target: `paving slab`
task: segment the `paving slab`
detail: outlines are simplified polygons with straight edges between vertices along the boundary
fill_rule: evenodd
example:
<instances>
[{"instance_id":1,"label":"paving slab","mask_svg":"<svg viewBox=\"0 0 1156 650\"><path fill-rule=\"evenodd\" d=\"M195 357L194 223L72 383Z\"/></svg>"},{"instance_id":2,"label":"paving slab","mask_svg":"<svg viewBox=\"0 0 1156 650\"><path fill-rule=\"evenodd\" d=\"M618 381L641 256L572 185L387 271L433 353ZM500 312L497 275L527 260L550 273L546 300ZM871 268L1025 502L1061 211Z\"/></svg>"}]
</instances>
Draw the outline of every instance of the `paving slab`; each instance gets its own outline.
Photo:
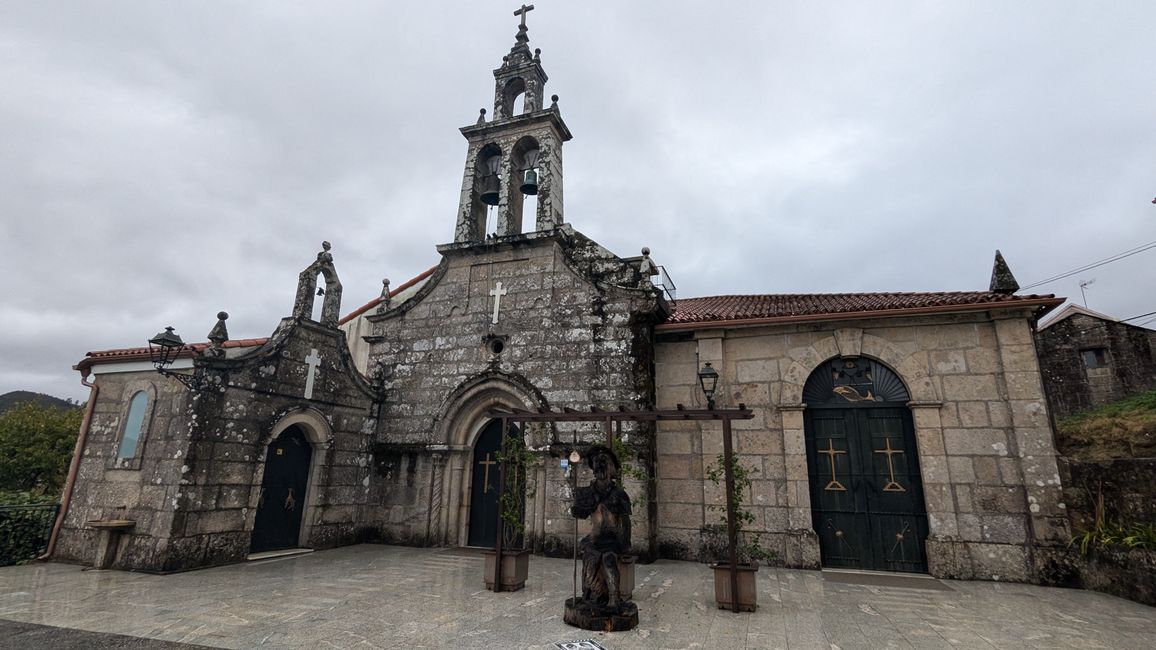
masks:
<instances>
[{"instance_id":1,"label":"paving slab","mask_svg":"<svg viewBox=\"0 0 1156 650\"><path fill-rule=\"evenodd\" d=\"M844 650L859 648L1156 648L1156 609L1100 593L1007 583L849 577L765 567L758 572L759 611L737 614L715 607L711 571L703 564L669 561L639 566L634 596L641 622L635 631L606 634L575 629L562 622L563 601L572 595L572 562L533 556L526 590L496 594L482 588L482 558L469 551L362 545L171 575L86 570L76 566L50 563L0 568L0 620L0 647L39 647L31 635L54 632L22 623L63 628L58 634L102 633L108 643L124 643L124 637L224 648L521 648L556 650L555 643L593 639L609 650L681 648L762 648ZM66 647L155 647L148 645L80 645Z\"/></svg>"}]
</instances>

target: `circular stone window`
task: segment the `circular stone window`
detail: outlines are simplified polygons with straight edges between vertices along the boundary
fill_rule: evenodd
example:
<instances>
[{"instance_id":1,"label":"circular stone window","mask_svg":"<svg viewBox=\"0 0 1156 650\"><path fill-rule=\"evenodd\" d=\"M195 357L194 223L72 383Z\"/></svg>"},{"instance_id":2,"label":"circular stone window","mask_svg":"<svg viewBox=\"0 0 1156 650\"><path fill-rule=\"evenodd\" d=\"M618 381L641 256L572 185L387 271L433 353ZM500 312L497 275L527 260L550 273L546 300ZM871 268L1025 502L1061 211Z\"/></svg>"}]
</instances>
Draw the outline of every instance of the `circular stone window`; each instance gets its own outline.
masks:
<instances>
[{"instance_id":1,"label":"circular stone window","mask_svg":"<svg viewBox=\"0 0 1156 650\"><path fill-rule=\"evenodd\" d=\"M500 339L494 339L489 342L488 346L491 353L496 354L494 355L500 354L504 351L505 343Z\"/></svg>"}]
</instances>

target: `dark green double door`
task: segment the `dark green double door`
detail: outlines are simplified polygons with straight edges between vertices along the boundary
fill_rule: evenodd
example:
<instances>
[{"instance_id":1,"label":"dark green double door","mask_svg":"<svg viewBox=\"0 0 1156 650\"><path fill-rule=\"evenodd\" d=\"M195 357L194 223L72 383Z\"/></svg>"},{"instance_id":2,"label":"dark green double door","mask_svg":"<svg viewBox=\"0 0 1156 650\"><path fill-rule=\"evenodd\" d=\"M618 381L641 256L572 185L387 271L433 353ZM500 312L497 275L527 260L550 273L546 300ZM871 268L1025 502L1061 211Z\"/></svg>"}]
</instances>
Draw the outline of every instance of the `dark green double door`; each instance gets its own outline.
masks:
<instances>
[{"instance_id":1,"label":"dark green double door","mask_svg":"<svg viewBox=\"0 0 1156 650\"><path fill-rule=\"evenodd\" d=\"M909 408L901 406L864 406L809 409L805 412L805 421L811 500L814 527L819 539L824 566L907 572L927 572L924 544L928 530L913 424Z\"/></svg>"}]
</instances>

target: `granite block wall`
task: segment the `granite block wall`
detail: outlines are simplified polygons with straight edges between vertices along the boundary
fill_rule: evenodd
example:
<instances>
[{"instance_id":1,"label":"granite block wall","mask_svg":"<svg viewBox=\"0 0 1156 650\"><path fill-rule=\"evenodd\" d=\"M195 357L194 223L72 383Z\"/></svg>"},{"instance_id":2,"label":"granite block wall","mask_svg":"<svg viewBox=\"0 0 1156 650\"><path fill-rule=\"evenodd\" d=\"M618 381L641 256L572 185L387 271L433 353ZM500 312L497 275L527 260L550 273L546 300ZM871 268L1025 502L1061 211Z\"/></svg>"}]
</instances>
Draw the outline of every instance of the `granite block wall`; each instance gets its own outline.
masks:
<instances>
[{"instance_id":1,"label":"granite block wall","mask_svg":"<svg viewBox=\"0 0 1156 650\"><path fill-rule=\"evenodd\" d=\"M811 517L801 386L822 362L840 356L866 356L883 362L897 372L909 389L931 535L927 547L931 573L941 576L1025 580L1033 578L1029 550L1034 544L1057 545L1069 540L1054 449L1027 313L994 313L979 315L929 316L660 334L655 350L658 406L704 406L695 372L708 360L721 374L716 400L721 407L745 404L756 411L756 419L735 424L736 450L741 461L759 471L746 501L756 516L756 528L767 534L786 566L817 567L821 563ZM721 436L715 423L660 423L656 437L658 468L658 539L661 554L691 558L702 556L701 527L716 518L709 506L723 503L718 489L702 480L703 470L721 449Z\"/></svg>"}]
</instances>

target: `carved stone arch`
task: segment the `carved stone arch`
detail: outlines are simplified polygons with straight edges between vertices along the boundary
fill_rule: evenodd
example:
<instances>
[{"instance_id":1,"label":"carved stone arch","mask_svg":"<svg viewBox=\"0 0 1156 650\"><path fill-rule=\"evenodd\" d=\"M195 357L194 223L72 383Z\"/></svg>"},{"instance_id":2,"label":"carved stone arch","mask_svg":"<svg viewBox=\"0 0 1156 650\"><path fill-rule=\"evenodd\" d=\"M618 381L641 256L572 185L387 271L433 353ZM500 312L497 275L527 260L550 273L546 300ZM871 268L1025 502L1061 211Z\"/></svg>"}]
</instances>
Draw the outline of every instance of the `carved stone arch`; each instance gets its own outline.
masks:
<instances>
[{"instance_id":1,"label":"carved stone arch","mask_svg":"<svg viewBox=\"0 0 1156 650\"><path fill-rule=\"evenodd\" d=\"M434 542L455 545L466 545L468 540L470 508L474 467L472 463L475 443L490 420L485 415L491 408L500 407L535 410L548 404L537 389L521 377L496 371L491 371L462 382L443 403L441 411L443 416L434 423L435 440L442 441L449 454L446 465L434 475L435 490L431 497L431 528ZM531 435L527 430L523 430L523 436Z\"/></svg>"},{"instance_id":2,"label":"carved stone arch","mask_svg":"<svg viewBox=\"0 0 1156 650\"><path fill-rule=\"evenodd\" d=\"M502 87L500 101L496 116L499 119L515 116L514 111L514 103L519 95L527 94L523 99L523 113L530 112L530 108L528 86L525 79L520 76L514 76L507 80Z\"/></svg>"},{"instance_id":3,"label":"carved stone arch","mask_svg":"<svg viewBox=\"0 0 1156 650\"><path fill-rule=\"evenodd\" d=\"M329 242L322 242L323 250L317 254L317 259L299 274L299 282L294 306L293 317L298 320L311 320L318 275L322 277L325 283L320 323L325 326L336 328L341 315L340 311L342 287L334 266Z\"/></svg>"},{"instance_id":4,"label":"carved stone arch","mask_svg":"<svg viewBox=\"0 0 1156 650\"><path fill-rule=\"evenodd\" d=\"M329 449L333 443L332 427L321 411L311 406L293 406L280 412L273 420L269 428L262 436L260 443L261 447L266 447L287 428L294 425L301 425L307 437L316 450L324 451Z\"/></svg>"},{"instance_id":5,"label":"carved stone arch","mask_svg":"<svg viewBox=\"0 0 1156 650\"><path fill-rule=\"evenodd\" d=\"M913 354L905 353L890 341L866 332L862 338L861 349L863 355L882 361L897 373L907 385L912 402L935 402L940 400L935 387L929 377L926 354L921 352Z\"/></svg>"},{"instance_id":6,"label":"carved stone arch","mask_svg":"<svg viewBox=\"0 0 1156 650\"><path fill-rule=\"evenodd\" d=\"M918 402L938 402L936 390L929 378L926 366L926 355L905 353L892 343L880 337L864 332L860 343L861 356L882 362L899 377L908 389L910 400ZM833 335L818 340L794 356L795 360L784 373L784 382L781 403L785 405L804 404L803 393L805 384L815 370L832 359L840 356L840 341Z\"/></svg>"},{"instance_id":7,"label":"carved stone arch","mask_svg":"<svg viewBox=\"0 0 1156 650\"><path fill-rule=\"evenodd\" d=\"M472 446L478 434L486 422L484 415L490 408L501 407L533 410L539 407L546 407L547 403L538 390L525 380L518 376L500 372L492 372L466 380L451 393L443 405L441 418L435 423L435 437L451 447L463 448Z\"/></svg>"}]
</instances>

